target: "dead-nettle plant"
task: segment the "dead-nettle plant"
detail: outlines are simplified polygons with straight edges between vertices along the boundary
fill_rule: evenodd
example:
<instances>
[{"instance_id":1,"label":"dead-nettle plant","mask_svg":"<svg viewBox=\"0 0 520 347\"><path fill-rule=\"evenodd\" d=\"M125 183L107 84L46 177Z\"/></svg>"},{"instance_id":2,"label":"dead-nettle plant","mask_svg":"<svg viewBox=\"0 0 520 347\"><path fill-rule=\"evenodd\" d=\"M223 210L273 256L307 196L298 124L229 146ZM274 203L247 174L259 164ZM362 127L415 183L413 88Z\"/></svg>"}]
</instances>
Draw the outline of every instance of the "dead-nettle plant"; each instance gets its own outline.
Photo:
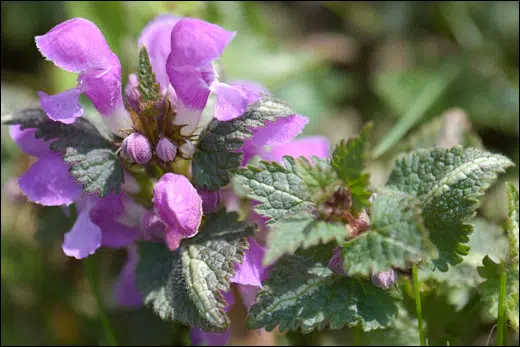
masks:
<instances>
[{"instance_id":1,"label":"dead-nettle plant","mask_svg":"<svg viewBox=\"0 0 520 347\"><path fill-rule=\"evenodd\" d=\"M41 108L23 109L4 118L14 141L28 154L39 158L17 182L30 201L46 206L68 206L73 225L64 235L62 247L65 254L81 260L90 256L100 247L128 248L128 260L115 287L121 304L132 306L149 305L161 318L192 326L192 340L199 343L228 335L230 321L227 312L236 300L229 284L235 283L248 311L247 325L250 329L298 330L304 333L326 328L359 327L364 331L393 327L402 317L401 293L395 287L413 274L420 340L425 343L417 269L427 268L431 274L444 273L464 262L478 200L503 171L514 164L506 157L469 146L440 147L432 140L429 147L397 155L385 187L373 191L366 168L372 123L366 125L359 136L340 142L331 153L327 139L320 137L295 138L309 120L253 82L221 82L213 64L236 34L198 19L161 16L149 23L140 36L137 73L130 76L123 92L121 65L95 24L82 18L70 19L35 39L41 54L60 68L79 74L77 87L52 96L40 91ZM518 193L510 186L509 254L495 263L488 257L479 273L486 279L481 288L493 314L518 330ZM210 94L216 94L211 119L204 124L200 122ZM85 94L98 112L80 106L79 94ZM443 129L431 123L430 135ZM109 325L105 324L107 337L112 339Z\"/></svg>"}]
</instances>

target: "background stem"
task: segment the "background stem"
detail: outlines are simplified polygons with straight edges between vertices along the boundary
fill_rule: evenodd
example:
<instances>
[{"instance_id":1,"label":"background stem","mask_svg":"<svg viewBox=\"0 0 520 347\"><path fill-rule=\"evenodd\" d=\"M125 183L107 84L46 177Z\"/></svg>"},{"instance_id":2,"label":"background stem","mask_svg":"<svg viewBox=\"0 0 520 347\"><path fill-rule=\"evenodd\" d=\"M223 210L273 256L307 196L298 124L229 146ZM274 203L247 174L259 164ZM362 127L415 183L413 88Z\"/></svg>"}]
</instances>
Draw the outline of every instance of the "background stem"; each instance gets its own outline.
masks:
<instances>
[{"instance_id":1,"label":"background stem","mask_svg":"<svg viewBox=\"0 0 520 347\"><path fill-rule=\"evenodd\" d=\"M104 308L102 297L97 274L98 274L96 260L93 255L83 260L84 270L86 276L89 282L95 298L98 309L99 316L102 326L106 343L110 346L118 346L106 312Z\"/></svg>"},{"instance_id":2,"label":"background stem","mask_svg":"<svg viewBox=\"0 0 520 347\"><path fill-rule=\"evenodd\" d=\"M426 342L423 327L423 322L421 302L420 293L420 285L418 277L418 272L417 265L413 263L413 267L412 269L413 273L413 277L414 293L416 305L416 311L418 322L418 328L420 339L420 346L426 346Z\"/></svg>"},{"instance_id":3,"label":"background stem","mask_svg":"<svg viewBox=\"0 0 520 347\"><path fill-rule=\"evenodd\" d=\"M506 325L505 310L506 287L507 279L507 275L504 263L502 261L501 268L500 280L499 295L498 311L497 334L497 346L504 346L505 344Z\"/></svg>"}]
</instances>

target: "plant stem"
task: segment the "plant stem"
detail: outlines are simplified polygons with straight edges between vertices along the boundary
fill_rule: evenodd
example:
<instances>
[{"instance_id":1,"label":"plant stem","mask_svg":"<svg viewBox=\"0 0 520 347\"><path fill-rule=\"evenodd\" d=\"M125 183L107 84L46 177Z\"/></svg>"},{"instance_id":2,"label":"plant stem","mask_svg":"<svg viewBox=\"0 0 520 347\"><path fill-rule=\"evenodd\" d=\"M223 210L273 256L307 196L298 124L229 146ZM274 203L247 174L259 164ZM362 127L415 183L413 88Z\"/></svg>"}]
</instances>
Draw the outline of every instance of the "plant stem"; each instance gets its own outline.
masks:
<instances>
[{"instance_id":1,"label":"plant stem","mask_svg":"<svg viewBox=\"0 0 520 347\"><path fill-rule=\"evenodd\" d=\"M507 278L507 274L504 263L502 261L501 268L500 280L499 295L498 309L497 336L497 346L505 346L506 323L505 310L506 288Z\"/></svg>"},{"instance_id":2,"label":"plant stem","mask_svg":"<svg viewBox=\"0 0 520 347\"><path fill-rule=\"evenodd\" d=\"M93 255L83 260L84 270L86 276L89 282L95 298L98 308L99 316L102 326L106 343L110 346L118 346L106 312L104 308L101 292L98 279L97 272L96 260Z\"/></svg>"},{"instance_id":3,"label":"plant stem","mask_svg":"<svg viewBox=\"0 0 520 347\"><path fill-rule=\"evenodd\" d=\"M418 272L417 265L413 263L413 267L412 269L413 273L413 277L414 293L416 305L416 311L418 322L418 328L420 339L420 346L426 346L426 342L423 327L423 322L421 302L420 293L420 285L418 277Z\"/></svg>"},{"instance_id":4,"label":"plant stem","mask_svg":"<svg viewBox=\"0 0 520 347\"><path fill-rule=\"evenodd\" d=\"M361 346L361 337L362 329L360 325L354 327L354 334L353 345L356 346Z\"/></svg>"}]
</instances>

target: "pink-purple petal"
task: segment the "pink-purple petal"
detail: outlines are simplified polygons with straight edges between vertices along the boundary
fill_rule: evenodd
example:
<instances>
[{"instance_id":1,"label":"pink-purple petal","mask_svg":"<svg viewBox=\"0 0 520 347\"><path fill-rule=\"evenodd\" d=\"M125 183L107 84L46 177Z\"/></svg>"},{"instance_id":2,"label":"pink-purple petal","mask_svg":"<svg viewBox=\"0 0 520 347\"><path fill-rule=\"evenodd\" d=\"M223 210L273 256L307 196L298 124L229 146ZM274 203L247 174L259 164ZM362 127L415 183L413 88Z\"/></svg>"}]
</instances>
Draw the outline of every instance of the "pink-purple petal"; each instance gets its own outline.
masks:
<instances>
[{"instance_id":1,"label":"pink-purple petal","mask_svg":"<svg viewBox=\"0 0 520 347\"><path fill-rule=\"evenodd\" d=\"M217 96L217 100L214 109L214 117L220 121L228 121L236 118L242 115L245 111L249 103L248 95L240 88L231 86L227 84L218 82L212 86L212 90Z\"/></svg>"},{"instance_id":2,"label":"pink-purple petal","mask_svg":"<svg viewBox=\"0 0 520 347\"><path fill-rule=\"evenodd\" d=\"M9 131L10 135L13 140L26 154L38 157L51 153L49 146L51 141L47 142L42 139L36 139L35 137L36 129L28 129L20 130L20 125L13 125L9 127Z\"/></svg>"},{"instance_id":3,"label":"pink-purple petal","mask_svg":"<svg viewBox=\"0 0 520 347\"><path fill-rule=\"evenodd\" d=\"M235 263L235 273L233 278L229 281L240 284L261 287L265 269L261 262L265 253L265 249L258 244L253 238L249 237L248 240L249 244L249 248L244 254L242 263Z\"/></svg>"},{"instance_id":4,"label":"pink-purple petal","mask_svg":"<svg viewBox=\"0 0 520 347\"><path fill-rule=\"evenodd\" d=\"M252 97L251 98L248 103L253 103L257 101L256 97L257 98L260 98L262 94L270 94L267 88L256 82L244 80L235 80L229 83L229 84L233 86L241 87L244 90L248 92L248 97Z\"/></svg>"},{"instance_id":5,"label":"pink-purple petal","mask_svg":"<svg viewBox=\"0 0 520 347\"><path fill-rule=\"evenodd\" d=\"M44 35L35 37L36 44L42 55L59 67L68 71L77 73L86 71L91 68L104 68L120 61L110 49L102 33L94 23L82 18L74 18L57 25Z\"/></svg>"},{"instance_id":6,"label":"pink-purple petal","mask_svg":"<svg viewBox=\"0 0 520 347\"><path fill-rule=\"evenodd\" d=\"M139 238L140 234L140 229L136 227L130 227L120 223L114 220L107 219L96 223L102 232L102 243L103 247L116 248L120 248L125 247L131 244Z\"/></svg>"},{"instance_id":7,"label":"pink-purple petal","mask_svg":"<svg viewBox=\"0 0 520 347\"><path fill-rule=\"evenodd\" d=\"M269 122L263 127L253 129L253 137L247 141L251 141L257 146L274 146L284 144L294 139L297 135L301 133L304 127L305 127L309 120L308 118L300 115L295 115L287 117L278 118L273 122Z\"/></svg>"},{"instance_id":8,"label":"pink-purple petal","mask_svg":"<svg viewBox=\"0 0 520 347\"><path fill-rule=\"evenodd\" d=\"M183 238L194 236L197 232L201 222L202 214L202 201L196 190L186 177L178 174L167 173L158 181L154 187L154 196L153 200L155 211L159 216L168 226L171 231L176 233Z\"/></svg>"},{"instance_id":9,"label":"pink-purple petal","mask_svg":"<svg viewBox=\"0 0 520 347\"><path fill-rule=\"evenodd\" d=\"M249 312L251 308L256 301L256 296L258 293L261 287L252 285L238 285L238 290L239 290L242 301L246 308L248 312Z\"/></svg>"},{"instance_id":10,"label":"pink-purple petal","mask_svg":"<svg viewBox=\"0 0 520 347\"><path fill-rule=\"evenodd\" d=\"M110 116L119 108L121 108L123 103L122 98L121 71L122 70L118 59L113 65L100 69L90 69L79 76L78 80L80 84L82 92L86 94L92 102L96 109L104 116Z\"/></svg>"},{"instance_id":11,"label":"pink-purple petal","mask_svg":"<svg viewBox=\"0 0 520 347\"><path fill-rule=\"evenodd\" d=\"M79 103L79 97L81 93L80 88L73 88L54 95L49 95L41 91L38 91L41 107L52 120L61 122L65 124L72 124L76 118L81 117L83 113L83 109Z\"/></svg>"},{"instance_id":12,"label":"pink-purple petal","mask_svg":"<svg viewBox=\"0 0 520 347\"><path fill-rule=\"evenodd\" d=\"M82 193L82 187L69 175L69 167L58 154L51 153L42 157L35 163L29 169L18 181L20 187L29 200L42 205L51 206L67 205L73 203L77 197Z\"/></svg>"},{"instance_id":13,"label":"pink-purple petal","mask_svg":"<svg viewBox=\"0 0 520 347\"><path fill-rule=\"evenodd\" d=\"M132 245L127 248L128 252L128 258L120 274L120 276L115 286L115 296L120 305L132 308L140 307L143 303L142 297L136 286L136 268L139 258L136 245Z\"/></svg>"},{"instance_id":14,"label":"pink-purple petal","mask_svg":"<svg viewBox=\"0 0 520 347\"><path fill-rule=\"evenodd\" d=\"M90 220L89 215L87 210L85 210L80 213L71 230L65 234L64 241L62 248L66 255L78 259L82 259L94 254L96 250L100 247L102 237L100 228Z\"/></svg>"},{"instance_id":15,"label":"pink-purple petal","mask_svg":"<svg viewBox=\"0 0 520 347\"><path fill-rule=\"evenodd\" d=\"M312 137L307 137L291 141L291 142L275 146L272 147L270 151L264 152L262 155L262 159L268 161L273 161L282 162L282 157L286 155L294 157L303 156L310 160L312 156L316 156L320 158L324 158L329 156L330 148L330 143L325 137L319 136L314 136Z\"/></svg>"},{"instance_id":16,"label":"pink-purple petal","mask_svg":"<svg viewBox=\"0 0 520 347\"><path fill-rule=\"evenodd\" d=\"M222 346L226 345L231 335L231 328L227 328L225 332L221 334L217 333L208 333L199 328L192 328L190 332L191 341L192 345L197 346L205 345L210 346Z\"/></svg>"},{"instance_id":17,"label":"pink-purple petal","mask_svg":"<svg viewBox=\"0 0 520 347\"><path fill-rule=\"evenodd\" d=\"M225 48L237 33L228 31L217 25L206 22L199 19L189 18L183 18L176 23L171 33L171 51L167 61L167 65L176 66L187 66L202 67L208 65L212 61L219 58Z\"/></svg>"},{"instance_id":18,"label":"pink-purple petal","mask_svg":"<svg viewBox=\"0 0 520 347\"><path fill-rule=\"evenodd\" d=\"M160 84L162 89L168 88L169 82L168 76L166 70L166 62L171 50L171 35L174 25L182 18L169 14L158 16L148 23L141 33L138 41L140 46L144 45L148 52L153 71L156 75L157 80Z\"/></svg>"}]
</instances>

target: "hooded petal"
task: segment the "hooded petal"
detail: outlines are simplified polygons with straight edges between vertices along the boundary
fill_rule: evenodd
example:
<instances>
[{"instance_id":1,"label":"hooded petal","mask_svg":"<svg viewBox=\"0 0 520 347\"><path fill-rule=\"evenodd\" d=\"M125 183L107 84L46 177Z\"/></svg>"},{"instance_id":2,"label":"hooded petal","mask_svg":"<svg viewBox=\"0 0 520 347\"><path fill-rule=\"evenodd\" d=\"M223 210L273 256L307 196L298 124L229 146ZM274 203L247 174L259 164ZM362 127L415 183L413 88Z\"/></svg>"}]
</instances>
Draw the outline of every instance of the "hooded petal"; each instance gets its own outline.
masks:
<instances>
[{"instance_id":1,"label":"hooded petal","mask_svg":"<svg viewBox=\"0 0 520 347\"><path fill-rule=\"evenodd\" d=\"M120 305L133 308L140 307L143 303L143 299L136 286L136 268L139 258L136 245L132 245L127 248L128 252L128 258L122 270L119 278L115 286L115 296Z\"/></svg>"},{"instance_id":2,"label":"hooded petal","mask_svg":"<svg viewBox=\"0 0 520 347\"><path fill-rule=\"evenodd\" d=\"M229 83L232 86L239 87L243 89L246 93L248 95L248 99L249 103L253 103L257 101L262 97L262 93L267 95L270 94L267 88L258 83L250 81L244 80L235 80Z\"/></svg>"},{"instance_id":3,"label":"hooded petal","mask_svg":"<svg viewBox=\"0 0 520 347\"><path fill-rule=\"evenodd\" d=\"M241 88L218 82L212 86L212 90L217 96L217 100L214 109L214 117L220 121L228 121L236 118L242 115L245 111L249 103L249 99L248 96Z\"/></svg>"},{"instance_id":4,"label":"hooded petal","mask_svg":"<svg viewBox=\"0 0 520 347\"><path fill-rule=\"evenodd\" d=\"M288 117L278 118L273 122L269 122L263 127L253 129L253 137L247 140L252 142L257 146L273 146L285 144L294 139L303 129L309 120L308 118L300 115L294 115Z\"/></svg>"},{"instance_id":5,"label":"hooded petal","mask_svg":"<svg viewBox=\"0 0 520 347\"><path fill-rule=\"evenodd\" d=\"M265 269L262 264L262 260L265 252L265 249L259 245L254 239L249 237L248 240L249 244L249 248L244 255L242 263L235 263L235 273L233 277L230 281L236 283L261 287Z\"/></svg>"},{"instance_id":6,"label":"hooded petal","mask_svg":"<svg viewBox=\"0 0 520 347\"><path fill-rule=\"evenodd\" d=\"M228 31L217 25L206 22L199 19L189 18L183 18L176 23L171 33L171 51L167 61L167 66L188 66L201 67L206 66L214 60L219 58L225 48L237 33Z\"/></svg>"},{"instance_id":7,"label":"hooded petal","mask_svg":"<svg viewBox=\"0 0 520 347\"><path fill-rule=\"evenodd\" d=\"M13 125L9 127L9 131L10 135L13 140L26 154L38 157L51 153L49 146L51 142L47 142L42 139L36 139L35 137L36 129L27 129L21 130L19 125Z\"/></svg>"},{"instance_id":8,"label":"hooded petal","mask_svg":"<svg viewBox=\"0 0 520 347\"><path fill-rule=\"evenodd\" d=\"M209 86L215 77L212 66L208 65L203 69L192 66L183 66L181 67L167 66L167 69L170 81L177 95L177 115L174 122L179 125L188 125L182 129L183 134L189 135L194 131L200 120L202 112L206 105L210 93Z\"/></svg>"},{"instance_id":9,"label":"hooded petal","mask_svg":"<svg viewBox=\"0 0 520 347\"><path fill-rule=\"evenodd\" d=\"M42 205L51 206L67 205L73 203L82 191L82 187L69 175L69 167L58 154L51 153L42 157L35 163L31 167L18 181L20 187L29 200Z\"/></svg>"},{"instance_id":10,"label":"hooded petal","mask_svg":"<svg viewBox=\"0 0 520 347\"><path fill-rule=\"evenodd\" d=\"M105 116L110 116L118 109L123 108L122 96L121 73L121 67L118 59L115 64L102 69L90 69L86 72L80 75L78 79L81 89L89 98L100 113Z\"/></svg>"},{"instance_id":11,"label":"hooded petal","mask_svg":"<svg viewBox=\"0 0 520 347\"><path fill-rule=\"evenodd\" d=\"M82 91L78 88L73 88L54 95L49 95L41 91L38 91L41 107L49 117L51 119L55 121L59 121L65 124L72 124L76 118L81 117L83 113L83 109L79 103L79 97Z\"/></svg>"},{"instance_id":12,"label":"hooded petal","mask_svg":"<svg viewBox=\"0 0 520 347\"><path fill-rule=\"evenodd\" d=\"M196 190L185 176L170 173L166 173L154 187L154 196L153 200L155 211L159 216L168 226L171 232L178 234L180 238L191 237L196 234L200 225L202 216L202 201Z\"/></svg>"},{"instance_id":13,"label":"hooded petal","mask_svg":"<svg viewBox=\"0 0 520 347\"><path fill-rule=\"evenodd\" d=\"M71 230L65 234L64 242L62 245L63 252L67 255L79 259L85 258L94 253L100 246L102 237L100 228L90 220L88 210L84 210L79 215Z\"/></svg>"},{"instance_id":14,"label":"hooded petal","mask_svg":"<svg viewBox=\"0 0 520 347\"><path fill-rule=\"evenodd\" d=\"M160 84L163 90L169 86L169 79L166 70L166 62L171 50L171 35L174 25L182 18L169 14L158 16L148 23L141 33L138 42L139 42L139 46L144 45L147 49L153 71L156 75L157 80Z\"/></svg>"},{"instance_id":15,"label":"hooded petal","mask_svg":"<svg viewBox=\"0 0 520 347\"><path fill-rule=\"evenodd\" d=\"M285 144L273 146L270 151L267 151L261 154L262 159L268 161L274 161L281 162L282 157L286 155L294 157L303 156L309 159L313 156L316 156L320 158L324 158L329 156L330 148L330 143L325 137L315 136L295 140Z\"/></svg>"},{"instance_id":16,"label":"hooded petal","mask_svg":"<svg viewBox=\"0 0 520 347\"><path fill-rule=\"evenodd\" d=\"M42 107L49 115L53 119L69 124L76 118L80 116L79 105L77 101L78 91L85 92L99 111L104 115L110 115L122 103L121 90L121 67L118 57L110 50L102 33L94 23L82 18L75 18L66 21L56 26L44 35L36 37L36 44L42 55L59 67L71 72L79 73L79 87L51 97L41 93Z\"/></svg>"}]
</instances>

